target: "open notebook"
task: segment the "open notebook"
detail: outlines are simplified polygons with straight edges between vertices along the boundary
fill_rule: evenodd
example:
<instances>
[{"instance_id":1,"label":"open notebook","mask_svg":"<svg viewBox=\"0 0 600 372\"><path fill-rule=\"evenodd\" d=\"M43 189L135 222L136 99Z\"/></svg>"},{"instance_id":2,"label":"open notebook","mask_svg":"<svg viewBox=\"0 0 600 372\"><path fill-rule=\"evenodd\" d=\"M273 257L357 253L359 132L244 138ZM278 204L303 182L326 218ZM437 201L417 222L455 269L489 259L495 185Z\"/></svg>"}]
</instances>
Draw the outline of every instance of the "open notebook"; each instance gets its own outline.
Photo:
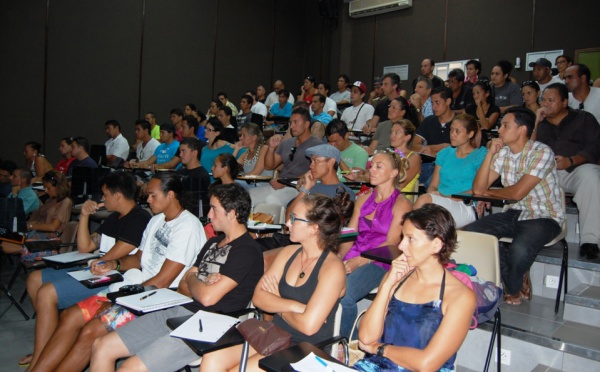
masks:
<instances>
[{"instance_id":1,"label":"open notebook","mask_svg":"<svg viewBox=\"0 0 600 372\"><path fill-rule=\"evenodd\" d=\"M128 296L120 297L116 299L116 303L122 306L144 313L176 306L192 302L192 298L188 297L177 292L166 288L165 288L144 292Z\"/></svg>"},{"instance_id":2,"label":"open notebook","mask_svg":"<svg viewBox=\"0 0 600 372\"><path fill-rule=\"evenodd\" d=\"M170 333L171 336L181 338L198 341L209 342L215 342L221 338L228 330L240 321L236 318L220 314L200 310L180 326ZM202 330L200 330L200 324L202 324Z\"/></svg>"}]
</instances>

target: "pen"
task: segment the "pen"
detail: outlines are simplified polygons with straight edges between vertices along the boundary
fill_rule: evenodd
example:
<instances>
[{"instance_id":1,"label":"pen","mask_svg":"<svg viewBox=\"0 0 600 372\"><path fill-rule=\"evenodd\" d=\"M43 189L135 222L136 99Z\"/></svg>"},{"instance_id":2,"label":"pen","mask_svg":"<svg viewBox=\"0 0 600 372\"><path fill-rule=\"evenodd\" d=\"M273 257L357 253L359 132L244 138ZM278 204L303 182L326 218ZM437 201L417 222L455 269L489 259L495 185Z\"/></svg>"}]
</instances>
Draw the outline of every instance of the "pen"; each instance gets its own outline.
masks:
<instances>
[{"instance_id":1,"label":"pen","mask_svg":"<svg viewBox=\"0 0 600 372\"><path fill-rule=\"evenodd\" d=\"M254 226L256 226L262 223L263 222L258 221L254 223Z\"/></svg>"},{"instance_id":2,"label":"pen","mask_svg":"<svg viewBox=\"0 0 600 372\"><path fill-rule=\"evenodd\" d=\"M201 319L199 319L199 332L203 332L203 328Z\"/></svg>"},{"instance_id":3,"label":"pen","mask_svg":"<svg viewBox=\"0 0 600 372\"><path fill-rule=\"evenodd\" d=\"M107 262L105 261L101 261L96 264L98 265L104 264ZM89 266L85 268L82 270L86 271L91 269L91 266Z\"/></svg>"},{"instance_id":4,"label":"pen","mask_svg":"<svg viewBox=\"0 0 600 372\"><path fill-rule=\"evenodd\" d=\"M316 360L325 367L326 367L328 371L336 372L323 360L323 359L316 355L315 356Z\"/></svg>"},{"instance_id":5,"label":"pen","mask_svg":"<svg viewBox=\"0 0 600 372\"><path fill-rule=\"evenodd\" d=\"M140 298L140 302L142 300L144 300L149 297L157 293L157 291L154 291Z\"/></svg>"},{"instance_id":6,"label":"pen","mask_svg":"<svg viewBox=\"0 0 600 372\"><path fill-rule=\"evenodd\" d=\"M352 170L340 171L341 174L358 173L360 172L360 171L356 169Z\"/></svg>"}]
</instances>

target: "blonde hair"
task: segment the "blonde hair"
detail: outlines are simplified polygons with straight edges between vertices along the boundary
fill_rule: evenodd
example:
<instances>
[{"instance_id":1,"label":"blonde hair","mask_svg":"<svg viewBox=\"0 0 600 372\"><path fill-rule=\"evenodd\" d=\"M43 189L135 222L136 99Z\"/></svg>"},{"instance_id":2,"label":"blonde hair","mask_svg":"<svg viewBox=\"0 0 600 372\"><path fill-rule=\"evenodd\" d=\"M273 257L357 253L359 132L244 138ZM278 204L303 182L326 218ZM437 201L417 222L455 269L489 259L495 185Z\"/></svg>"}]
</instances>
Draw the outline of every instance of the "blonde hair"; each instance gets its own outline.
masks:
<instances>
[{"instance_id":1,"label":"blonde hair","mask_svg":"<svg viewBox=\"0 0 600 372\"><path fill-rule=\"evenodd\" d=\"M386 155L391 160L392 168L398 170L398 174L396 178L394 178L394 187L399 190L402 190L401 183L404 182L407 176L407 171L410 167L410 163L408 159L401 156L392 149L387 149L377 152L376 156L377 155Z\"/></svg>"}]
</instances>

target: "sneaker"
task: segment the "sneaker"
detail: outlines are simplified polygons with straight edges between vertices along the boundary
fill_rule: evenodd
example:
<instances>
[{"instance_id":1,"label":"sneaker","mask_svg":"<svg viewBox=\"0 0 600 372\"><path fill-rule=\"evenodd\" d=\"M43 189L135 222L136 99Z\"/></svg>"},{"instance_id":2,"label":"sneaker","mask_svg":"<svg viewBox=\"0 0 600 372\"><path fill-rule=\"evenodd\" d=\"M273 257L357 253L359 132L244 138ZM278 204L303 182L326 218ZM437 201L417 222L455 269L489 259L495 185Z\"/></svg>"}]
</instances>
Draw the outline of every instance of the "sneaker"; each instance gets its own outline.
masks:
<instances>
[{"instance_id":1,"label":"sneaker","mask_svg":"<svg viewBox=\"0 0 600 372\"><path fill-rule=\"evenodd\" d=\"M589 243L585 243L580 246L580 255L590 260L598 259L600 250L597 244Z\"/></svg>"}]
</instances>

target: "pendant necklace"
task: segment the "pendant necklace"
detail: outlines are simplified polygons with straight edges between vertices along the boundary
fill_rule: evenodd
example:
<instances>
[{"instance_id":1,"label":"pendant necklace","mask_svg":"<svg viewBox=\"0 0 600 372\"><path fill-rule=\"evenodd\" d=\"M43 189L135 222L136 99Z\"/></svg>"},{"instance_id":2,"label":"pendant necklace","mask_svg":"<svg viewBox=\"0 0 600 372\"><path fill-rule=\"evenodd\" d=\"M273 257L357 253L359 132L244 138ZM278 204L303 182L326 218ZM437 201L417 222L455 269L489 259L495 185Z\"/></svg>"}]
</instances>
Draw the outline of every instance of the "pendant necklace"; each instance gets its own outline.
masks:
<instances>
[{"instance_id":1,"label":"pendant necklace","mask_svg":"<svg viewBox=\"0 0 600 372\"><path fill-rule=\"evenodd\" d=\"M315 257L306 267L306 268L302 265L302 255L301 257L301 273L299 274L299 278L301 279L305 277L305 269L309 269L308 268L317 258L319 258L319 256ZM304 253L304 250L302 250L302 253Z\"/></svg>"}]
</instances>

